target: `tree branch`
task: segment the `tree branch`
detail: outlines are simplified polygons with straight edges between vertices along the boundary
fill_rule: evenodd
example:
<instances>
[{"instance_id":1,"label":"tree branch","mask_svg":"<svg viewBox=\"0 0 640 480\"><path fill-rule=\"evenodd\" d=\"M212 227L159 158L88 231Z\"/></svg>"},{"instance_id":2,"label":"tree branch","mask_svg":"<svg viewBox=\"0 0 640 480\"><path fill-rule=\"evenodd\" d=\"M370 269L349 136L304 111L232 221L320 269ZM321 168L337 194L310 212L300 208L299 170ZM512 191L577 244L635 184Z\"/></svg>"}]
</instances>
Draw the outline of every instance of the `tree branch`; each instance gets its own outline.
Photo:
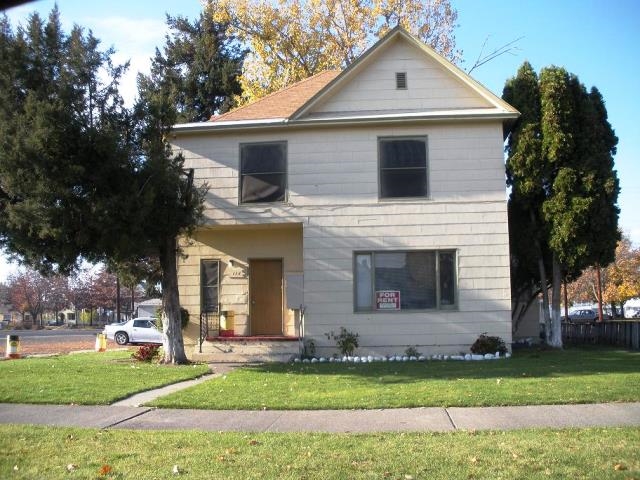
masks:
<instances>
[{"instance_id":1,"label":"tree branch","mask_svg":"<svg viewBox=\"0 0 640 480\"><path fill-rule=\"evenodd\" d=\"M508 53L508 54L516 56L514 52L520 50L515 44L524 38L524 35L503 45L484 56L483 55L486 46L489 38L488 35L483 43L478 57L472 66L467 70L466 74L471 74L472 71L481 66L500 56Z\"/></svg>"}]
</instances>

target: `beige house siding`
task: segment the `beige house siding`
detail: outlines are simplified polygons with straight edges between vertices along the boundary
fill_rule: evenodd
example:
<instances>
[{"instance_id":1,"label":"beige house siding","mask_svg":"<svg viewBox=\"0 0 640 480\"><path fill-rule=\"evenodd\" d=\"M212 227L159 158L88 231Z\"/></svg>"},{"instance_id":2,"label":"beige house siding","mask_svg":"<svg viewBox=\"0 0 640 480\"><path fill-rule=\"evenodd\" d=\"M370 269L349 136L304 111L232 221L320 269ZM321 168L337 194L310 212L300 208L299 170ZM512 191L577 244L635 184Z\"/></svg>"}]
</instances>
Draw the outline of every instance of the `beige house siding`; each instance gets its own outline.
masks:
<instances>
[{"instance_id":1,"label":"beige house siding","mask_svg":"<svg viewBox=\"0 0 640 480\"><path fill-rule=\"evenodd\" d=\"M287 130L257 133L213 133L206 135L180 135L173 143L186 157L185 168L195 168L197 180L210 185L207 201L207 226L196 234L193 244L186 248L189 258L179 261L181 302L192 312L199 311L199 258L220 258L226 266L230 256L243 260L266 255L285 258L285 271L304 272L305 332L319 347L319 352L334 346L324 335L343 326L360 334L362 352L401 353L407 345L420 345L422 353L456 353L467 349L483 331L511 342L508 236L501 122L425 124L401 127L388 126ZM457 310L386 313L353 313L353 251L453 249L457 252L458 300ZM378 199L378 137L417 136L427 137L429 199L382 200ZM280 204L238 205L238 171L240 142L287 141L288 200ZM236 324L247 331L246 282L223 278L221 295L232 298L230 309L237 310ZM192 325L186 333L192 340L198 336L197 325ZM275 226L276 230L265 230L265 225ZM294 312L287 312L287 318L294 319Z\"/></svg>"},{"instance_id":2,"label":"beige house siding","mask_svg":"<svg viewBox=\"0 0 640 480\"><path fill-rule=\"evenodd\" d=\"M337 112L404 111L475 108L487 108L491 106L488 101L481 97L477 93L447 72L433 59L428 57L417 47L398 38L376 54L375 61L365 62L355 78L336 93L309 112L309 117L318 117ZM401 90L396 89L396 72L406 72L408 89Z\"/></svg>"},{"instance_id":3,"label":"beige house siding","mask_svg":"<svg viewBox=\"0 0 640 480\"><path fill-rule=\"evenodd\" d=\"M300 210L302 206L313 210L313 215L335 217L332 210L341 206L348 206L348 210L339 216L362 216L370 213L370 207L377 209L383 205L392 213L429 213L456 212L456 202L504 202L506 198L502 149L502 125L498 121L489 123L468 123L405 127L332 128L248 134L237 133L182 136L174 140L174 147L185 155L187 168L195 168L195 178L204 181L211 187L205 203L207 220L212 224L238 224L265 221L279 223L288 219L294 221L309 214ZM428 182L431 202L420 200L419 204L408 206L406 202L378 201L378 137L425 136L428 143ZM238 190L239 146L242 142L286 141L288 161L288 200L285 204L251 205L238 206ZM415 222L405 219L409 225ZM434 202L440 206L433 208Z\"/></svg>"}]
</instances>

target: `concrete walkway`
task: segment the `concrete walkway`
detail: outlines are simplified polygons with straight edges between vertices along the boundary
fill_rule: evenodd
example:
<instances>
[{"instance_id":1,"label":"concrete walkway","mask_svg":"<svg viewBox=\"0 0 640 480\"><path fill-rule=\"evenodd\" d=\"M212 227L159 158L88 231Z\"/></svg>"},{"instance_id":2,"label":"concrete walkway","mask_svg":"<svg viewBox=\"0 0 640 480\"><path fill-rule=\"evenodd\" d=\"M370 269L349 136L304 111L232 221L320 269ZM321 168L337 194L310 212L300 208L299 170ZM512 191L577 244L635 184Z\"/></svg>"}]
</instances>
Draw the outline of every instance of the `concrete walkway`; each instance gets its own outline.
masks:
<instances>
[{"instance_id":1,"label":"concrete walkway","mask_svg":"<svg viewBox=\"0 0 640 480\"><path fill-rule=\"evenodd\" d=\"M138 394L108 406L42 405L0 404L0 423L84 427L104 429L176 430L233 431L264 432L318 432L345 433L430 431L445 432L459 430L505 430L542 427L556 428L608 426L640 426L640 402L631 403L461 408L409 408L366 410L349 410L241 411L158 409L140 406L157 398L203 382L237 368L238 364L218 363L210 365L212 372L197 379L178 383Z\"/></svg>"},{"instance_id":2,"label":"concrete walkway","mask_svg":"<svg viewBox=\"0 0 640 480\"><path fill-rule=\"evenodd\" d=\"M123 407L138 407L161 397L190 387L204 382L218 376L223 375L243 365L234 363L216 363L214 364L209 364L212 373L204 375L195 379L180 382L156 389L142 392L112 404L112 406Z\"/></svg>"},{"instance_id":3,"label":"concrete walkway","mask_svg":"<svg viewBox=\"0 0 640 480\"><path fill-rule=\"evenodd\" d=\"M505 430L542 427L554 428L608 426L640 426L640 402L631 403L469 408L429 408L362 410L272 411L223 411L156 409L145 407L75 406L0 404L0 423L87 427L106 429L111 428L150 430L194 430L217 431L280 432L332 432L353 433L376 432L482 430L488 429Z\"/></svg>"}]
</instances>

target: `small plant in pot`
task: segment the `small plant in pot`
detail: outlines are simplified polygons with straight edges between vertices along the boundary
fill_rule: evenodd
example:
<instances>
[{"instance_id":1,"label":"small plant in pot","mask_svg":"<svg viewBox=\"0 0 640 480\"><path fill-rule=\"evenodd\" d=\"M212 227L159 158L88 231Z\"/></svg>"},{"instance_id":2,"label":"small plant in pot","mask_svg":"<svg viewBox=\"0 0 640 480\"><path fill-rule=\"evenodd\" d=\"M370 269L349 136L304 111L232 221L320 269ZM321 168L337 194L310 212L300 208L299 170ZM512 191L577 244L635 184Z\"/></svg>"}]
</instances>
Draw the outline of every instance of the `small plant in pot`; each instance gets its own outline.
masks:
<instances>
[{"instance_id":1,"label":"small plant in pot","mask_svg":"<svg viewBox=\"0 0 640 480\"><path fill-rule=\"evenodd\" d=\"M303 340L303 347L302 358L305 358L310 359L314 357L316 352L316 347L315 342L313 339L307 338Z\"/></svg>"}]
</instances>

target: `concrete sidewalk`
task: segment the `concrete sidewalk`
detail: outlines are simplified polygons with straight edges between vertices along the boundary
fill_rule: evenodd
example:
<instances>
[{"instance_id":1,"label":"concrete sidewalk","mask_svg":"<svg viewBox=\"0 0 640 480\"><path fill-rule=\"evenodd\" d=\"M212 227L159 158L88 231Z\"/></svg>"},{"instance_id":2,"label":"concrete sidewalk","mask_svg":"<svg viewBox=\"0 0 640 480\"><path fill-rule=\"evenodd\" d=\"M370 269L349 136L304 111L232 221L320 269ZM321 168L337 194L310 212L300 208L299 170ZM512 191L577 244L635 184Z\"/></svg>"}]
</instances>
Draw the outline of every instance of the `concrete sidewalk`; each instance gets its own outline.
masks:
<instances>
[{"instance_id":1,"label":"concrete sidewalk","mask_svg":"<svg viewBox=\"0 0 640 480\"><path fill-rule=\"evenodd\" d=\"M225 411L154 409L145 407L24 405L18 404L0 404L0 423L87 427L105 429L111 428L149 430L194 430L217 431L280 432L316 432L349 433L427 431L484 430L488 429L505 430L544 427L557 428L607 426L640 426L640 402L630 403L469 408L429 408L362 410L272 411Z\"/></svg>"}]
</instances>

